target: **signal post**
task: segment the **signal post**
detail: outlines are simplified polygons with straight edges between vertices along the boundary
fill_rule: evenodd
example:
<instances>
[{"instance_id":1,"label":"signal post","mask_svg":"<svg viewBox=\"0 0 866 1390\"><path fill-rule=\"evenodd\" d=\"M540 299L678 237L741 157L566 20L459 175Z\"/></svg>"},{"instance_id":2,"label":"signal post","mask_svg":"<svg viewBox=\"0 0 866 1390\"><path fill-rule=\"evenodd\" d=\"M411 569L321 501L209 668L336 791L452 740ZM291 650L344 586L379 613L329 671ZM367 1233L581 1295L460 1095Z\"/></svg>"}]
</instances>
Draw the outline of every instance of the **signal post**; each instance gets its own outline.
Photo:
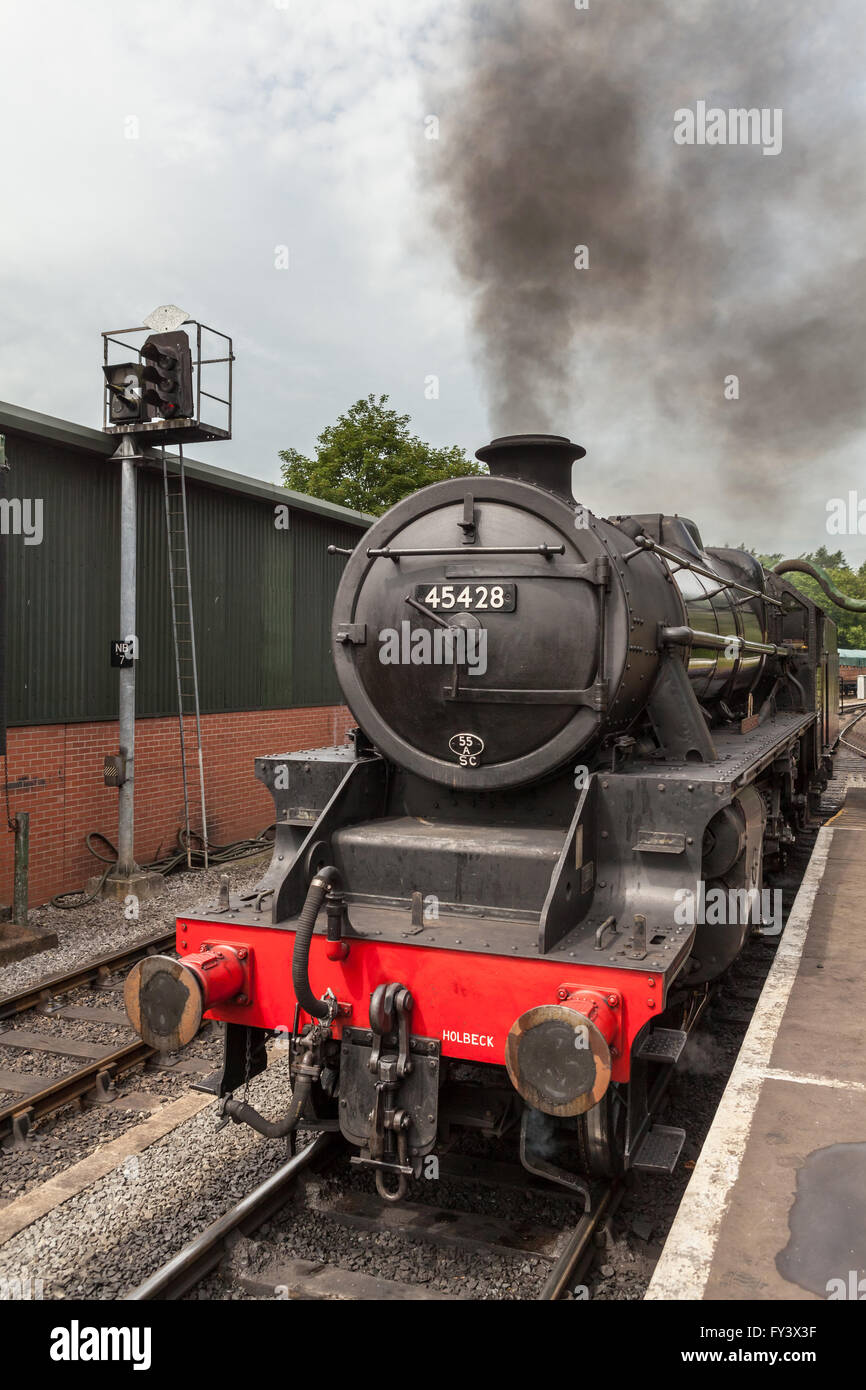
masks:
<instances>
[{"instance_id":1,"label":"signal post","mask_svg":"<svg viewBox=\"0 0 866 1390\"><path fill-rule=\"evenodd\" d=\"M165 444L178 444L186 443L231 438L231 366L233 359L231 339L189 318L185 311L169 304L152 312L142 328L104 332L104 432L120 435L113 457L121 466L120 634L111 643L111 664L119 669L118 724L118 753L104 757L105 784L118 788L118 861L101 889L105 895L123 900L132 894L138 901L152 895L162 885L162 875L140 869L134 855L135 723L135 665L141 657L136 629L137 468L161 463L152 446L162 445L162 466L165 470ZM202 369L219 363L228 364L228 388L226 398L202 389ZM203 395L206 402L218 402L227 412L224 425L206 424L200 419ZM202 331L228 344L222 356L202 358ZM199 731L199 764L201 772L203 838L207 854L207 831L204 810L204 778ZM135 350L126 361L109 362L111 347ZM138 347L132 340L149 328L154 329ZM183 708L178 681L183 759ZM194 328L195 355L185 327ZM92 892L100 885L99 878L87 885ZM184 788L186 805L186 765L184 760ZM198 725L198 695L196 686L196 719Z\"/></svg>"}]
</instances>

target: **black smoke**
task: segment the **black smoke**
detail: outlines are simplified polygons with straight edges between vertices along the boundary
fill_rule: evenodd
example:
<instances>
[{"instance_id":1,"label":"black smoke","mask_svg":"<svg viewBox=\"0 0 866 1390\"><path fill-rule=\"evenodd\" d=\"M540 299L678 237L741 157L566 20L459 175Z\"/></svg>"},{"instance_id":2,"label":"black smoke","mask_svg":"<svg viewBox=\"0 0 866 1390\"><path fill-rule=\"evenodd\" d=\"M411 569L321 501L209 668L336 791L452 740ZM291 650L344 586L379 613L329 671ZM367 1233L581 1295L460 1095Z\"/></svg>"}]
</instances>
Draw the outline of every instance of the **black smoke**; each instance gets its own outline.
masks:
<instances>
[{"instance_id":1,"label":"black smoke","mask_svg":"<svg viewBox=\"0 0 866 1390\"><path fill-rule=\"evenodd\" d=\"M864 425L864 384L864 105L858 77L865 29L860 0L833 0L821 7L804 7L800 0L712 0L593 0L581 11L569 0L498 0L468 7L464 42L448 75L429 82L425 97L440 119L440 139L424 148L422 175L438 236L446 240L471 311L474 342L487 390L494 433L541 429L580 434L588 380L602 381L606 411L624 415L648 393L666 429L701 433L725 456L725 484L742 490L758 479L766 490ZM773 157L755 146L680 146L673 143L674 112L702 101L719 108L782 108L782 151ZM589 269L574 269L574 247L588 247ZM738 376L740 400L725 400L724 381ZM661 461L663 443L647 440L648 457Z\"/></svg>"}]
</instances>

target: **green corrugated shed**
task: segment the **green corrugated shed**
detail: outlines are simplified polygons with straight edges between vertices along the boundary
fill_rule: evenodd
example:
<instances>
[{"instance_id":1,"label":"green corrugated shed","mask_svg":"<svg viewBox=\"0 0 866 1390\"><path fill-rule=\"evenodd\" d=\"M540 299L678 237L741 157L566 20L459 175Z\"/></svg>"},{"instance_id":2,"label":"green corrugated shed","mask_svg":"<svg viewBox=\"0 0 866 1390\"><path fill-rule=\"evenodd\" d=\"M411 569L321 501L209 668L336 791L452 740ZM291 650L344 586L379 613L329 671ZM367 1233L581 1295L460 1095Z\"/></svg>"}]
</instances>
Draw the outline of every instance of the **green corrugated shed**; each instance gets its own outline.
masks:
<instances>
[{"instance_id":1,"label":"green corrugated shed","mask_svg":"<svg viewBox=\"0 0 866 1390\"><path fill-rule=\"evenodd\" d=\"M352 547L371 520L359 513L189 460L186 464L191 563L202 712L213 712L335 703L341 699L330 655L330 613L345 559L327 554L328 543ZM117 717L117 672L109 665L109 644L118 632L119 466L108 458L116 442L99 433L0 404L0 432L7 436L7 496L42 498L44 535L41 545L25 545L21 536L8 537L8 721L11 726ZM155 464L138 468L138 617L137 711L140 717L177 712L169 601L162 477ZM275 527L275 506L290 505L290 529Z\"/></svg>"},{"instance_id":2,"label":"green corrugated shed","mask_svg":"<svg viewBox=\"0 0 866 1390\"><path fill-rule=\"evenodd\" d=\"M328 546L332 544L345 548L353 548L357 543L357 533L344 524L307 516L294 532L292 625L297 655L293 670L293 685L296 705L323 703L318 692L327 692L326 702L342 701L330 652L331 615L337 586L346 562L346 556L328 554ZM329 635L326 643L319 642L317 634L324 631Z\"/></svg>"}]
</instances>

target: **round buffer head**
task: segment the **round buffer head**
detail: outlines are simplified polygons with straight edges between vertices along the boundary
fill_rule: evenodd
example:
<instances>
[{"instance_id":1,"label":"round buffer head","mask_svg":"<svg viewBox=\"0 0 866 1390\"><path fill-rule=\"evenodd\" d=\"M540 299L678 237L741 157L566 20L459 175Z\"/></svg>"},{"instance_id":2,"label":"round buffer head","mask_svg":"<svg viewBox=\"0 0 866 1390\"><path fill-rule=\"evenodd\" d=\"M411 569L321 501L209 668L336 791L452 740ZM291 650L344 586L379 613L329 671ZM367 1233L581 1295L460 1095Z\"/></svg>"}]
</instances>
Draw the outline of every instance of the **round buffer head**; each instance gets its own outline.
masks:
<instances>
[{"instance_id":1,"label":"round buffer head","mask_svg":"<svg viewBox=\"0 0 866 1390\"><path fill-rule=\"evenodd\" d=\"M554 1116L564 1117L583 1114L599 1102L604 1095L610 1082L611 1060L608 1044L596 1025L575 1010L564 1005L543 1005L529 1010L518 1018L509 1030L505 1052L506 1067L512 1083L524 1100L534 1108Z\"/></svg>"},{"instance_id":2,"label":"round buffer head","mask_svg":"<svg viewBox=\"0 0 866 1390\"><path fill-rule=\"evenodd\" d=\"M179 960L163 956L150 956L138 962L127 976L124 989L124 1000L127 1014L133 1027L146 1043L162 1052L175 1051L189 1043L196 1035L202 1021L203 1000L201 987L194 971Z\"/></svg>"}]
</instances>

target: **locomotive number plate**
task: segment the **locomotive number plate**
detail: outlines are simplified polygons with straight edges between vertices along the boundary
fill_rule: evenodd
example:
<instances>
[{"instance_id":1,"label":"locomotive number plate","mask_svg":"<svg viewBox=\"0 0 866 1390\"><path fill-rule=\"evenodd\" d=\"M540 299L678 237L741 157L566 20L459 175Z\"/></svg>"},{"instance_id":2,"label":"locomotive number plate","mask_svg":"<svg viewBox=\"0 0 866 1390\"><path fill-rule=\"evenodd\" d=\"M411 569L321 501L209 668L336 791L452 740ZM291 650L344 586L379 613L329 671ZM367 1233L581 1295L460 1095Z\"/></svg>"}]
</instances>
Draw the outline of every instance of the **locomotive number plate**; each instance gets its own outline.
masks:
<instances>
[{"instance_id":1,"label":"locomotive number plate","mask_svg":"<svg viewBox=\"0 0 866 1390\"><path fill-rule=\"evenodd\" d=\"M446 583L417 585L415 589L415 599L433 611L481 611L514 612L516 607L516 585L512 583L500 583L489 581L482 583L474 582L462 585L458 583Z\"/></svg>"}]
</instances>

